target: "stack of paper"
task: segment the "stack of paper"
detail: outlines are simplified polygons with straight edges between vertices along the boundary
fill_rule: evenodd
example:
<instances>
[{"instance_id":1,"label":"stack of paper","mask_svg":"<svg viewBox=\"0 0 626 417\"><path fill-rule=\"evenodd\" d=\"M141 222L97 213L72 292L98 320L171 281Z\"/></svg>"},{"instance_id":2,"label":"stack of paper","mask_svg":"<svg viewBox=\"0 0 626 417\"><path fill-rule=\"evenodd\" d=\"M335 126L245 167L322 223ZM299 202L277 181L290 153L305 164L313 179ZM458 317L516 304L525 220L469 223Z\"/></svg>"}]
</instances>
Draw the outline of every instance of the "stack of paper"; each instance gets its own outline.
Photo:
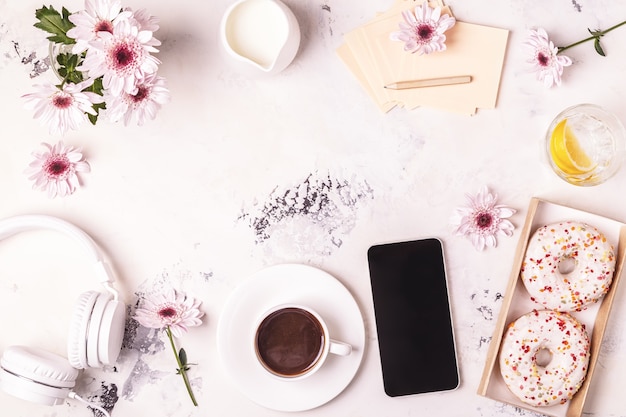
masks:
<instances>
[{"instance_id":1,"label":"stack of paper","mask_svg":"<svg viewBox=\"0 0 626 417\"><path fill-rule=\"evenodd\" d=\"M369 22L345 35L345 42L336 52L382 111L387 112L396 106L404 106L410 109L420 106L425 106L470 115L475 113L478 108L495 108L508 36L508 30L483 26L459 21L446 32L446 50L422 55L405 51L403 42L390 40L390 34L399 30L399 23L403 21L402 11L421 6L424 0L397 0L392 7ZM399 82L457 76L471 76L471 83L393 90L384 86ZM442 13L452 15L450 9L437 1L431 1L431 7L443 7Z\"/></svg>"}]
</instances>

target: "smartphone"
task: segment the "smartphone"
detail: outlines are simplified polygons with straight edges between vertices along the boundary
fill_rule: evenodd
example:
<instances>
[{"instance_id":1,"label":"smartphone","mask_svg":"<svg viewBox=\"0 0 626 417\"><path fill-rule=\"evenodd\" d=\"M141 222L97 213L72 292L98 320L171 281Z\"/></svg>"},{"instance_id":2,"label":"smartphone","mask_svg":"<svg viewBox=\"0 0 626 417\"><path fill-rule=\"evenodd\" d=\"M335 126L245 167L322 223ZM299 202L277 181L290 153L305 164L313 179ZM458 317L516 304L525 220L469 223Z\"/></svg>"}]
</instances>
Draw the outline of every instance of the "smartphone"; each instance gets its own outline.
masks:
<instances>
[{"instance_id":1,"label":"smartphone","mask_svg":"<svg viewBox=\"0 0 626 417\"><path fill-rule=\"evenodd\" d=\"M392 397L405 395L454 390L459 386L459 374L449 299L442 242L434 237L419 240L391 243L372 246L367 252L384 388L386 394Z\"/></svg>"}]
</instances>

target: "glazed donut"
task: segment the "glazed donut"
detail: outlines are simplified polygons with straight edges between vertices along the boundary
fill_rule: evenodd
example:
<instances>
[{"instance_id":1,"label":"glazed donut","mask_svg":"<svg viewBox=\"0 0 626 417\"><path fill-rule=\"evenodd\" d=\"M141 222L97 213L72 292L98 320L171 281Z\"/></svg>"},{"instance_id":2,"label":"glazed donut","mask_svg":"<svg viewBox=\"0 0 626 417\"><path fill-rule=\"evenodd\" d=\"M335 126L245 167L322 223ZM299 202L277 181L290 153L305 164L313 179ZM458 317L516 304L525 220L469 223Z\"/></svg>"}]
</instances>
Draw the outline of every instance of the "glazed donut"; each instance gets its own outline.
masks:
<instances>
[{"instance_id":1,"label":"glazed donut","mask_svg":"<svg viewBox=\"0 0 626 417\"><path fill-rule=\"evenodd\" d=\"M534 406L547 406L564 403L573 397L583 383L588 368L590 342L584 326L568 313L549 310L534 311L522 316L508 326L501 346L500 361L500 370L506 384L512 393L525 403ZM546 361L538 361L537 357L543 349L548 357Z\"/></svg>"},{"instance_id":2,"label":"glazed donut","mask_svg":"<svg viewBox=\"0 0 626 417\"><path fill-rule=\"evenodd\" d=\"M532 300L550 309L561 311L580 311L586 306L599 300L609 289L613 276L616 261L613 247L602 233L592 226L578 222L566 221L540 227L530 239L521 270L521 277ZM570 261L574 270L563 273L561 266Z\"/></svg>"}]
</instances>

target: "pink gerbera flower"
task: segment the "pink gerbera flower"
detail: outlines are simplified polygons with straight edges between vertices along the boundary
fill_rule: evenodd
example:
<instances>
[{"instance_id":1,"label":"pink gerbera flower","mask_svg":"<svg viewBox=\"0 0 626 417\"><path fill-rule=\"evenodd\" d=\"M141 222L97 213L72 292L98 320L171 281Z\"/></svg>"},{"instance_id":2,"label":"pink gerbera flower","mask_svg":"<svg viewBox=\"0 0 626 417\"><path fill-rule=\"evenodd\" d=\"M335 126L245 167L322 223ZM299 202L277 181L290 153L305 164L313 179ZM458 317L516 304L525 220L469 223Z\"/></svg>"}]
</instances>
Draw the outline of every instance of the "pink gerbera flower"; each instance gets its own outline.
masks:
<instances>
[{"instance_id":1,"label":"pink gerbera flower","mask_svg":"<svg viewBox=\"0 0 626 417\"><path fill-rule=\"evenodd\" d=\"M71 146L65 146L61 140L55 145L51 145L47 143L41 143L47 149L43 152L32 152L35 159L24 172L29 176L29 180L34 180L33 188L47 191L50 198L54 198L58 195L62 197L72 194L80 185L77 173L90 171L90 166L84 159L80 148L75 148Z\"/></svg>"},{"instance_id":2,"label":"pink gerbera flower","mask_svg":"<svg viewBox=\"0 0 626 417\"><path fill-rule=\"evenodd\" d=\"M189 327L200 325L203 314L199 309L201 302L185 295L177 293L174 289L164 293L160 293L152 297L145 300L143 307L137 309L134 318L142 325L146 327L158 329L166 328L171 330L172 334L176 337L181 337L183 333L187 331Z\"/></svg>"},{"instance_id":3,"label":"pink gerbera flower","mask_svg":"<svg viewBox=\"0 0 626 417\"><path fill-rule=\"evenodd\" d=\"M496 235L501 234L508 236L512 236L514 228L513 224L508 220L517 210L505 206L497 204L497 195L490 193L487 187L482 187L476 196L466 194L466 198L468 203L466 207L457 208L451 223L456 226L455 232L457 235L466 236L470 239L477 250L481 251L486 247L495 247L497 244Z\"/></svg>"},{"instance_id":4,"label":"pink gerbera flower","mask_svg":"<svg viewBox=\"0 0 626 417\"><path fill-rule=\"evenodd\" d=\"M145 300L143 307L137 309L134 318L142 325L149 328L164 329L167 335L178 365L177 372L183 379L189 395L194 405L198 405L192 390L187 373L191 364L187 362L187 354L183 348L177 351L173 337L181 337L183 333L187 331L188 327L197 326L201 324L201 319L204 314L199 309L201 302L171 289L165 293L160 293Z\"/></svg>"},{"instance_id":5,"label":"pink gerbera flower","mask_svg":"<svg viewBox=\"0 0 626 417\"><path fill-rule=\"evenodd\" d=\"M138 26L133 24L128 20L123 20L114 26L113 33L101 32L99 38L91 42L92 47L88 50L84 61L78 69L82 71L87 71L92 78L103 76L103 87L116 96L124 92L135 95L137 91L136 82L157 71L160 61L150 54L158 51L154 46L153 32L146 30L140 30Z\"/></svg>"},{"instance_id":6,"label":"pink gerbera flower","mask_svg":"<svg viewBox=\"0 0 626 417\"><path fill-rule=\"evenodd\" d=\"M81 91L87 86L89 82L84 82L77 84L66 83L61 89L49 83L41 85L34 85L39 90L34 93L30 93L23 96L26 100L25 108L36 110L33 118L41 118L43 124L47 124L52 135L59 134L63 135L68 129L77 129L87 118L86 113L94 115L97 113L93 108L93 104L99 103L103 103L103 97L94 93Z\"/></svg>"},{"instance_id":7,"label":"pink gerbera flower","mask_svg":"<svg viewBox=\"0 0 626 417\"><path fill-rule=\"evenodd\" d=\"M543 82L546 87L559 86L561 83L561 78L564 68L571 65L572 61L568 56L558 55L558 48L554 46L553 42L549 40L547 33L543 28L529 31L529 35L524 44L530 50L530 56L528 61L532 66L532 71L536 72L537 78Z\"/></svg>"},{"instance_id":8,"label":"pink gerbera flower","mask_svg":"<svg viewBox=\"0 0 626 417\"><path fill-rule=\"evenodd\" d=\"M138 126L142 126L146 119L154 119L161 106L170 101L170 93L166 86L165 78L159 77L154 73L149 75L144 79L137 82L137 91L133 94L122 92L119 96L105 95L108 107L107 114L110 119L115 122L123 119L125 125L128 125L134 117L136 117Z\"/></svg>"},{"instance_id":9,"label":"pink gerbera flower","mask_svg":"<svg viewBox=\"0 0 626 417\"><path fill-rule=\"evenodd\" d=\"M455 18L447 14L441 15L441 7L431 8L426 1L422 6L417 6L414 13L410 10L404 10L402 14L404 21L399 23L400 30L396 32L391 33L390 39L396 41L401 41L405 43L404 50L412 53L425 54L429 54L436 51L442 51L446 49L445 43L446 39L444 32L453 27L456 22Z\"/></svg>"},{"instance_id":10,"label":"pink gerbera flower","mask_svg":"<svg viewBox=\"0 0 626 417\"><path fill-rule=\"evenodd\" d=\"M69 20L76 26L66 32L68 37L75 39L76 43L73 49L74 54L79 54L88 49L91 41L98 38L100 32L112 33L116 23L131 16L132 11L122 11L121 0L85 0L85 5L84 10L79 11L69 16Z\"/></svg>"}]
</instances>

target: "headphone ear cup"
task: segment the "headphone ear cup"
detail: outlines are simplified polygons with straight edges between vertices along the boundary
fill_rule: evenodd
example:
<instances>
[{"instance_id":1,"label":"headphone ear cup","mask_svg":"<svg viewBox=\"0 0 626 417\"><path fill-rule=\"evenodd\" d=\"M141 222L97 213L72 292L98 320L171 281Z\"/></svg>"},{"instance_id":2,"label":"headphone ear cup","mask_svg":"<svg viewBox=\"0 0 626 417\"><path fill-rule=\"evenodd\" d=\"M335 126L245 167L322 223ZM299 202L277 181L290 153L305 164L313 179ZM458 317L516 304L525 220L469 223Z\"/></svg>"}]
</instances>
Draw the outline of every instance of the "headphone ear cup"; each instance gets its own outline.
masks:
<instances>
[{"instance_id":1,"label":"headphone ear cup","mask_svg":"<svg viewBox=\"0 0 626 417\"><path fill-rule=\"evenodd\" d=\"M97 297L92 310L88 319L87 328L87 350L86 355L87 365L90 367L102 367L103 363L99 359L98 349L100 344L100 335L103 324L103 317L109 303L112 299L111 295L107 293L99 293Z\"/></svg>"},{"instance_id":2,"label":"headphone ear cup","mask_svg":"<svg viewBox=\"0 0 626 417\"><path fill-rule=\"evenodd\" d=\"M100 293L96 291L89 291L82 294L76 302L70 324L67 347L68 361L74 368L83 369L88 367L87 355L88 333L91 316L97 300Z\"/></svg>"},{"instance_id":3,"label":"headphone ear cup","mask_svg":"<svg viewBox=\"0 0 626 417\"><path fill-rule=\"evenodd\" d=\"M46 405L54 405L63 403L74 386L80 371L71 366L65 358L41 349L22 346L11 346L5 350L4 354L0 360L0 386L3 391L22 399Z\"/></svg>"},{"instance_id":4,"label":"headphone ear cup","mask_svg":"<svg viewBox=\"0 0 626 417\"><path fill-rule=\"evenodd\" d=\"M101 364L110 365L116 362L121 350L123 341L126 318L126 307L123 302L116 300L110 300L107 304L102 317L98 339L98 360Z\"/></svg>"}]
</instances>

